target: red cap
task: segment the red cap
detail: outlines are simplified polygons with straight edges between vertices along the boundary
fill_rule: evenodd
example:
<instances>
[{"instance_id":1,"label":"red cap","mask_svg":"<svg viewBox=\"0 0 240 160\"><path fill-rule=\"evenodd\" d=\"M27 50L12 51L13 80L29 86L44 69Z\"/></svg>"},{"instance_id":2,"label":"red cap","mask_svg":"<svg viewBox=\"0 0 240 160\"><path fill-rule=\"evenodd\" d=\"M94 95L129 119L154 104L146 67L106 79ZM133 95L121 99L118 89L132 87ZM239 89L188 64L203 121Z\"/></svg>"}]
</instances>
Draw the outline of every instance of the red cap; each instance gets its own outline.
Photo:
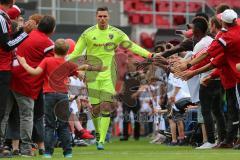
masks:
<instances>
[{"instance_id":1,"label":"red cap","mask_svg":"<svg viewBox=\"0 0 240 160\"><path fill-rule=\"evenodd\" d=\"M21 11L19 7L15 5L14 5L9 9L7 11L8 16L9 14L10 19L14 20L15 19L19 17L21 13Z\"/></svg>"},{"instance_id":2,"label":"red cap","mask_svg":"<svg viewBox=\"0 0 240 160\"><path fill-rule=\"evenodd\" d=\"M65 40L68 44L69 46L68 54L70 54L74 51L75 45L76 44L74 40L69 38Z\"/></svg>"}]
</instances>

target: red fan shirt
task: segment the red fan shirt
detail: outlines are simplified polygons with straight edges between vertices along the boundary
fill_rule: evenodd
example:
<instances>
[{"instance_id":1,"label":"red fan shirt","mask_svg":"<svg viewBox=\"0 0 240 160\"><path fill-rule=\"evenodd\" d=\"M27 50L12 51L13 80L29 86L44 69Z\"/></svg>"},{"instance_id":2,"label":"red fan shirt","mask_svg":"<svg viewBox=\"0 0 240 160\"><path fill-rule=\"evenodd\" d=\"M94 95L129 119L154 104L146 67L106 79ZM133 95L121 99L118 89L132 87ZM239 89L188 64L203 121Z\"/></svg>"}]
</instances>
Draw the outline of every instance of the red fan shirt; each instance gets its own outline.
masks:
<instances>
[{"instance_id":1,"label":"red fan shirt","mask_svg":"<svg viewBox=\"0 0 240 160\"><path fill-rule=\"evenodd\" d=\"M54 44L52 40L45 34L37 30L35 30L30 33L28 38L17 48L17 55L25 57L26 61L31 67L36 68L41 62L45 57L53 56L54 52L53 53ZM38 99L37 98L42 88L43 84L43 75L33 76L28 73L21 65L17 64L16 63L12 70L12 74L11 89L16 92L34 99Z\"/></svg>"},{"instance_id":2,"label":"red fan shirt","mask_svg":"<svg viewBox=\"0 0 240 160\"><path fill-rule=\"evenodd\" d=\"M238 63L240 63L240 26L236 25L238 26L230 27L227 31L223 32L222 33L222 34L214 40L207 52L208 52L210 56L215 57L221 53L224 53L225 57L230 69L232 70L233 74L239 84L240 80L240 73L238 70L237 72L236 65Z\"/></svg>"},{"instance_id":3,"label":"red fan shirt","mask_svg":"<svg viewBox=\"0 0 240 160\"><path fill-rule=\"evenodd\" d=\"M68 77L74 74L76 75L76 73L77 65L68 61L66 62L64 58L48 57L49 58L45 58L40 64L39 67L43 69L44 77L43 93L51 93L55 92L62 93L67 93L68 90L65 83L67 82Z\"/></svg>"},{"instance_id":4,"label":"red fan shirt","mask_svg":"<svg viewBox=\"0 0 240 160\"><path fill-rule=\"evenodd\" d=\"M211 63L216 67L218 68L217 71L216 71L211 74L211 75L213 78L216 73L218 71L221 81L222 85L223 85L224 89L228 89L232 88L236 86L236 77L235 79L234 74L231 69L227 62L224 54L223 53L217 56L217 57L213 59Z\"/></svg>"}]
</instances>

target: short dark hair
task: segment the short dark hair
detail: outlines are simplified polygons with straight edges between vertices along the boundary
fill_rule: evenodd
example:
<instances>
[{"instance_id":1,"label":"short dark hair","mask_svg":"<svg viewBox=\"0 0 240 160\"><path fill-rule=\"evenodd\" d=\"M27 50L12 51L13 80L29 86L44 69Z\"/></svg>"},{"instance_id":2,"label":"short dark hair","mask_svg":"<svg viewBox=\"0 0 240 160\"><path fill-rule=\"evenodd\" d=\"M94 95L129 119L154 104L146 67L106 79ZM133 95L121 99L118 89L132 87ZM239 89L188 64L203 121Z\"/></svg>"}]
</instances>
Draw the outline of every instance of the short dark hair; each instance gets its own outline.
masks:
<instances>
[{"instance_id":1,"label":"short dark hair","mask_svg":"<svg viewBox=\"0 0 240 160\"><path fill-rule=\"evenodd\" d=\"M220 22L216 16L212 16L214 17L211 17L210 22L212 24L214 24L217 29L221 29L222 27L221 23Z\"/></svg>"},{"instance_id":2,"label":"short dark hair","mask_svg":"<svg viewBox=\"0 0 240 160\"><path fill-rule=\"evenodd\" d=\"M200 12L198 13L197 14L196 12L195 17L200 17L198 16L203 17L208 21L209 21L209 17L206 13Z\"/></svg>"},{"instance_id":3,"label":"short dark hair","mask_svg":"<svg viewBox=\"0 0 240 160\"><path fill-rule=\"evenodd\" d=\"M228 5L224 3L220 4L215 8L216 12L216 14L219 14L223 12L228 9L230 9L232 8Z\"/></svg>"},{"instance_id":4,"label":"short dark hair","mask_svg":"<svg viewBox=\"0 0 240 160\"><path fill-rule=\"evenodd\" d=\"M62 56L67 55L69 48L69 46L67 42L63 39L57 39L55 42L54 48L55 54Z\"/></svg>"},{"instance_id":5,"label":"short dark hair","mask_svg":"<svg viewBox=\"0 0 240 160\"><path fill-rule=\"evenodd\" d=\"M192 21L192 22L194 26L195 27L199 29L202 33L206 34L208 30L208 23L206 19L200 16L199 17L195 17Z\"/></svg>"},{"instance_id":6,"label":"short dark hair","mask_svg":"<svg viewBox=\"0 0 240 160\"><path fill-rule=\"evenodd\" d=\"M98 12L99 11L108 11L106 12L110 11L107 9L109 8L105 6L103 7L98 7L96 11L96 15Z\"/></svg>"},{"instance_id":7,"label":"short dark hair","mask_svg":"<svg viewBox=\"0 0 240 160\"><path fill-rule=\"evenodd\" d=\"M0 4L9 4L13 2L13 0L0 0Z\"/></svg>"},{"instance_id":8,"label":"short dark hair","mask_svg":"<svg viewBox=\"0 0 240 160\"><path fill-rule=\"evenodd\" d=\"M43 17L40 21L38 25L38 30L46 34L49 34L53 32L55 28L56 25L55 18L51 16L47 15Z\"/></svg>"}]
</instances>

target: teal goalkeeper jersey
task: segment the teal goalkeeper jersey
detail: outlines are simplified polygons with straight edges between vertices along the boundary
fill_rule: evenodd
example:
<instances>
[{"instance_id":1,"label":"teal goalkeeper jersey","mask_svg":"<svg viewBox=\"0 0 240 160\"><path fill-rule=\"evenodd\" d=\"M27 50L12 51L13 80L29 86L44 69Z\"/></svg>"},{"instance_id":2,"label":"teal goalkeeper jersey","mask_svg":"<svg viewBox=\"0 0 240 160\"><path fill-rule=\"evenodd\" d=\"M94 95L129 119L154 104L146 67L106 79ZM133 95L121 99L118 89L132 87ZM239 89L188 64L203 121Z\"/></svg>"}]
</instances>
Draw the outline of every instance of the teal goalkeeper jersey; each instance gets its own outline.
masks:
<instances>
[{"instance_id":1,"label":"teal goalkeeper jersey","mask_svg":"<svg viewBox=\"0 0 240 160\"><path fill-rule=\"evenodd\" d=\"M110 79L112 76L112 79L116 79L116 67L114 58L115 54L115 50L120 44L124 49L124 47L128 49L134 53L139 55L143 57L146 57L151 56L151 53L129 40L128 36L125 33L118 29L114 27L109 25L107 29L103 30L99 29L97 24L96 25L89 28L83 32L78 41L72 54L68 56L68 60L77 62L84 52L84 51L87 53L83 54L86 55L87 63L89 63L93 65L97 65L106 66L108 67L106 71L102 72L87 72L87 78L91 77L96 80L103 80Z\"/></svg>"}]
</instances>

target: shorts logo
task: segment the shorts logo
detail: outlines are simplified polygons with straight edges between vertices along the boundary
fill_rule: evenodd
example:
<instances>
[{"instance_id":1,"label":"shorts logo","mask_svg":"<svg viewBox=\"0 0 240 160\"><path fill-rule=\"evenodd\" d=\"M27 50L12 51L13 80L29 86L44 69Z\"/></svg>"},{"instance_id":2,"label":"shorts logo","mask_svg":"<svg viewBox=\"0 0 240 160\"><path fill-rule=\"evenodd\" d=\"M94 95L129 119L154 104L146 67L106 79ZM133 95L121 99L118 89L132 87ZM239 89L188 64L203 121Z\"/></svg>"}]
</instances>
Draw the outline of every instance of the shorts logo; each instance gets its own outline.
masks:
<instances>
[{"instance_id":1,"label":"shorts logo","mask_svg":"<svg viewBox=\"0 0 240 160\"><path fill-rule=\"evenodd\" d=\"M109 34L109 38L112 39L113 39L114 35L113 34Z\"/></svg>"}]
</instances>

